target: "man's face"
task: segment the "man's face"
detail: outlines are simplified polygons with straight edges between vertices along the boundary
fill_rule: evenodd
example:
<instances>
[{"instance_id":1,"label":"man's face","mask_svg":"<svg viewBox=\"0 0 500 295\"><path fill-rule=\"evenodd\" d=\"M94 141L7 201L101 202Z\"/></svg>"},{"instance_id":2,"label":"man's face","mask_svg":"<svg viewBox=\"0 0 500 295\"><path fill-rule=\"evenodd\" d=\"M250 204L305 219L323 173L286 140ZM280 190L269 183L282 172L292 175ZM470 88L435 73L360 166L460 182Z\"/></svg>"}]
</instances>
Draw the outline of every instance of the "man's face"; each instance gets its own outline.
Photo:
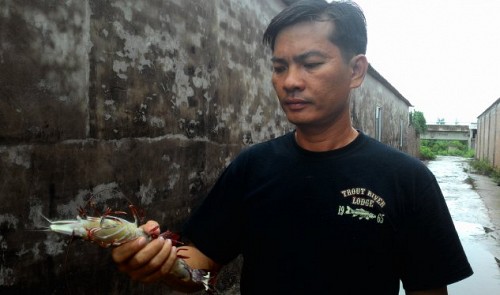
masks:
<instances>
[{"instance_id":1,"label":"man's face","mask_svg":"<svg viewBox=\"0 0 500 295\"><path fill-rule=\"evenodd\" d=\"M330 42L328 38L334 25L328 21L321 22L302 22L283 29L277 36L275 43L272 60L273 64L273 70L272 81L281 105L289 121L299 127L330 127L341 118L350 120L349 109L349 94L352 87L351 80L353 73L351 66L342 57L341 51L337 46Z\"/></svg>"}]
</instances>

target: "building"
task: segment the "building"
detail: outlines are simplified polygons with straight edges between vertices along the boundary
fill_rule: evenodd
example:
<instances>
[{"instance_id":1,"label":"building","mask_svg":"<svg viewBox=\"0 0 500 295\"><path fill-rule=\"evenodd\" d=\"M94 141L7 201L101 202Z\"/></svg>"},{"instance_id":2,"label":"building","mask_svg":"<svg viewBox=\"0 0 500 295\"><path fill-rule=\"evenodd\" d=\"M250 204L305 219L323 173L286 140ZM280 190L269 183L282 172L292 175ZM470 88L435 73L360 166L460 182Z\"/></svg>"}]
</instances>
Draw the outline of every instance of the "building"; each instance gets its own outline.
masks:
<instances>
[{"instance_id":1,"label":"building","mask_svg":"<svg viewBox=\"0 0 500 295\"><path fill-rule=\"evenodd\" d=\"M476 158L480 160L484 160L488 162L493 166L500 169L500 97L494 103L478 116L477 127L477 137Z\"/></svg>"},{"instance_id":2,"label":"building","mask_svg":"<svg viewBox=\"0 0 500 295\"><path fill-rule=\"evenodd\" d=\"M384 143L414 156L419 156L419 140L413 127L410 123L410 109L412 106L410 102L378 72L370 65L367 75L361 87L353 91L353 96L351 103L353 125L367 134Z\"/></svg>"},{"instance_id":3,"label":"building","mask_svg":"<svg viewBox=\"0 0 500 295\"><path fill-rule=\"evenodd\" d=\"M427 130L425 133L421 134L420 139L436 140L457 141L462 141L467 142L469 149L474 149L475 145L477 130L476 124L474 123L468 125L456 125L434 124L427 124Z\"/></svg>"}]
</instances>

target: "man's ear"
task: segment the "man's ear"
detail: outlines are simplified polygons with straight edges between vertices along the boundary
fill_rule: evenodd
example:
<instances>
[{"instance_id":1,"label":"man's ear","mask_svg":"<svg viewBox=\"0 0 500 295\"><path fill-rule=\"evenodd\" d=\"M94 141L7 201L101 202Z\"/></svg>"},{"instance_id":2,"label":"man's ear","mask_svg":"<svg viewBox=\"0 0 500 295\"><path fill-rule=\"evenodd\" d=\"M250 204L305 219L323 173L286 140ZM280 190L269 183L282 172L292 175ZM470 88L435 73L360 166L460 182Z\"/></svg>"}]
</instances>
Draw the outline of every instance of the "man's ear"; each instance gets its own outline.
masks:
<instances>
[{"instance_id":1,"label":"man's ear","mask_svg":"<svg viewBox=\"0 0 500 295\"><path fill-rule=\"evenodd\" d=\"M359 87L362 83L368 69L368 62L366 56L362 54L360 54L355 56L351 59L350 64L352 71L351 81L351 85L350 85L352 89L355 88Z\"/></svg>"}]
</instances>

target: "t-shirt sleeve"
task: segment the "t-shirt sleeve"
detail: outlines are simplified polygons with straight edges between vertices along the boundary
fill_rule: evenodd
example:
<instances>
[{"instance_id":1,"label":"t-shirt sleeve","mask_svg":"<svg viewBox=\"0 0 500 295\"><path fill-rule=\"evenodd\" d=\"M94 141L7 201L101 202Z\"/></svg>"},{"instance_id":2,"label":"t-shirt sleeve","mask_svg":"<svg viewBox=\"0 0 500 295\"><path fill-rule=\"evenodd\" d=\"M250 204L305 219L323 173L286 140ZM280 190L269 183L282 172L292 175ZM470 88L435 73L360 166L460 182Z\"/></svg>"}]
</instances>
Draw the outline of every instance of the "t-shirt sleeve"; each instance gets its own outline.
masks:
<instances>
[{"instance_id":1,"label":"t-shirt sleeve","mask_svg":"<svg viewBox=\"0 0 500 295\"><path fill-rule=\"evenodd\" d=\"M227 167L200 206L195 210L190 218L185 225L183 231L183 236L192 242L199 250L219 264L226 264L239 255L241 251L240 247L241 217L241 202L244 189L244 176L238 172L238 165L235 161Z\"/></svg>"},{"instance_id":2,"label":"t-shirt sleeve","mask_svg":"<svg viewBox=\"0 0 500 295\"><path fill-rule=\"evenodd\" d=\"M402 264L401 268L403 285L406 291L413 291L431 289L448 285L468 277L473 273L462 246L441 190L436 180L433 176L430 184L420 192L416 194L405 217L406 221L401 229L403 238L401 257Z\"/></svg>"}]
</instances>

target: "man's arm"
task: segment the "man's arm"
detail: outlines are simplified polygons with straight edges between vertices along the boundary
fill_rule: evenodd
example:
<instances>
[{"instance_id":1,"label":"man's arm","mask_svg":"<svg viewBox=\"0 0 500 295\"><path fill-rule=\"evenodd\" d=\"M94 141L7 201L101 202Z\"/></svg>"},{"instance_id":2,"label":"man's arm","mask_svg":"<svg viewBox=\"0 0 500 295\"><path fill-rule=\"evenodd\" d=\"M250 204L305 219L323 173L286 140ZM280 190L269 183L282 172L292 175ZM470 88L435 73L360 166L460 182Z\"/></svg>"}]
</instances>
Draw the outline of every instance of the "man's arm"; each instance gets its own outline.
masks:
<instances>
[{"instance_id":1,"label":"man's arm","mask_svg":"<svg viewBox=\"0 0 500 295\"><path fill-rule=\"evenodd\" d=\"M410 295L446 295L448 294L447 289L447 287L444 287L440 288L431 290L419 291L414 291L408 292L405 294Z\"/></svg>"},{"instance_id":2,"label":"man's arm","mask_svg":"<svg viewBox=\"0 0 500 295\"><path fill-rule=\"evenodd\" d=\"M177 258L177 253L183 257L187 265L194 269L202 269L208 271L213 274L217 272L221 267L193 246L183 246L178 248L172 245L172 241L159 238L147 243L146 238L140 238L112 249L112 257L121 272L128 274L131 279L145 283L151 283L161 281L173 288L179 291L186 292L194 292L203 288L202 284L190 281L186 282L176 277L170 273L175 264ZM142 227L146 232L158 226L157 222L149 221Z\"/></svg>"}]
</instances>

